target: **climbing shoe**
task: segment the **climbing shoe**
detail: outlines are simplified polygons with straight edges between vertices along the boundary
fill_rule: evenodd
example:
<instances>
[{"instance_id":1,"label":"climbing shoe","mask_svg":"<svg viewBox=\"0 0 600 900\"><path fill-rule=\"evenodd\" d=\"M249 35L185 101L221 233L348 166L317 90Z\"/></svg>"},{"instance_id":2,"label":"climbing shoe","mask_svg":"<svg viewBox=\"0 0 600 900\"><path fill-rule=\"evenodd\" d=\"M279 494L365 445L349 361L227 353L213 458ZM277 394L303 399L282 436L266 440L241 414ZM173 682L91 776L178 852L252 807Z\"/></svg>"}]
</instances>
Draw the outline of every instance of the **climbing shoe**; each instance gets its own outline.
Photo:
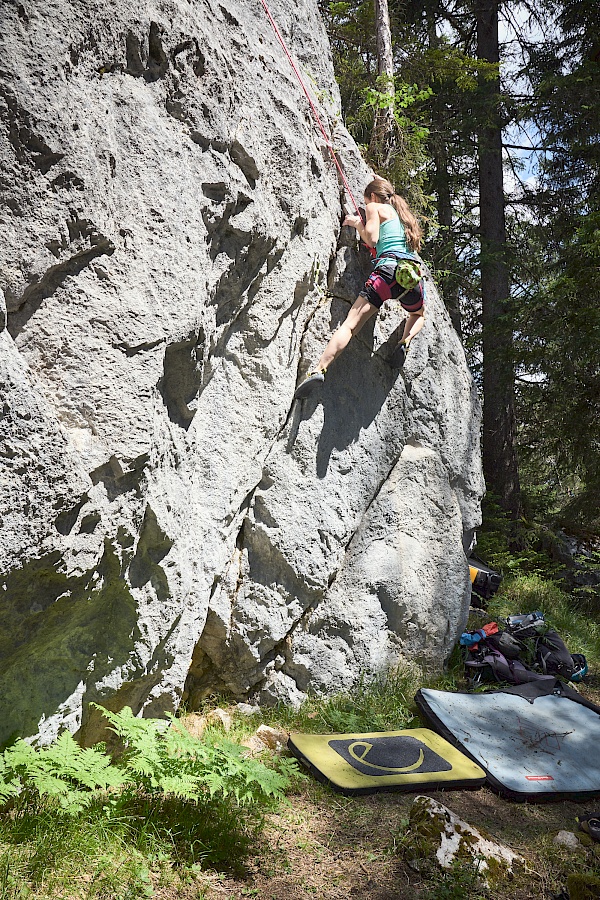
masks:
<instances>
[{"instance_id":1,"label":"climbing shoe","mask_svg":"<svg viewBox=\"0 0 600 900\"><path fill-rule=\"evenodd\" d=\"M318 372L309 373L306 379L299 385L294 394L294 399L302 399L310 395L320 384L324 382L325 375L325 371L316 371Z\"/></svg>"},{"instance_id":2,"label":"climbing shoe","mask_svg":"<svg viewBox=\"0 0 600 900\"><path fill-rule=\"evenodd\" d=\"M581 816L577 817L580 830L588 834L595 841L600 842L600 813L592 813L594 814Z\"/></svg>"},{"instance_id":3,"label":"climbing shoe","mask_svg":"<svg viewBox=\"0 0 600 900\"><path fill-rule=\"evenodd\" d=\"M409 350L409 346L405 340L401 340L389 357L389 362L392 367L397 368L402 368L405 362Z\"/></svg>"}]
</instances>

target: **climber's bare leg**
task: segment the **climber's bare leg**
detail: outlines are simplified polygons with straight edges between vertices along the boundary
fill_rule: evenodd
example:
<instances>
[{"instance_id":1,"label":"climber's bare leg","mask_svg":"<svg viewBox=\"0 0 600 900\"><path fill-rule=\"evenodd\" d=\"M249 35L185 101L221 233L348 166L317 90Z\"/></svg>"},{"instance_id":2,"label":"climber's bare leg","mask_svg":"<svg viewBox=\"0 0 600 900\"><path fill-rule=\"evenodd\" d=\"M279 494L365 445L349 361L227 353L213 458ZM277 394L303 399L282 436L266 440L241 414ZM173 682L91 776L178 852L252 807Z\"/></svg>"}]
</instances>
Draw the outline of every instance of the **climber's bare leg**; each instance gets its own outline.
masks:
<instances>
[{"instance_id":1,"label":"climber's bare leg","mask_svg":"<svg viewBox=\"0 0 600 900\"><path fill-rule=\"evenodd\" d=\"M354 303L349 312L346 319L333 334L322 354L316 366L316 371L325 371L347 346L353 336L357 334L368 320L377 313L377 307L369 302L362 293Z\"/></svg>"},{"instance_id":2,"label":"climber's bare leg","mask_svg":"<svg viewBox=\"0 0 600 900\"><path fill-rule=\"evenodd\" d=\"M405 320L402 340L404 341L407 347L412 339L418 334L424 325L425 317L425 305L419 310L409 314L408 318Z\"/></svg>"}]
</instances>

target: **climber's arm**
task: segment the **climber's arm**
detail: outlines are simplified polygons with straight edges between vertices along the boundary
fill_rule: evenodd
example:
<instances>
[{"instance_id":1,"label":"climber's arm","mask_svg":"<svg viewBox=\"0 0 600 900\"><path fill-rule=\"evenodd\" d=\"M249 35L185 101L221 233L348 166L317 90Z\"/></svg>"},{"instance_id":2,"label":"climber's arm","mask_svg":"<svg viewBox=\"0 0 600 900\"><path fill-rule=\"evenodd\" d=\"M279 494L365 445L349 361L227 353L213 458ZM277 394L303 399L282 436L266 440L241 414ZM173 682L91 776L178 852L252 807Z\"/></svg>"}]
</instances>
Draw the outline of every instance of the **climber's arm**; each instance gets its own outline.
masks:
<instances>
[{"instance_id":1,"label":"climber's arm","mask_svg":"<svg viewBox=\"0 0 600 900\"><path fill-rule=\"evenodd\" d=\"M371 248L375 247L379 238L380 221L378 208L379 204L375 203L367 203L366 208L366 223L363 230L364 233L359 232L363 241Z\"/></svg>"},{"instance_id":2,"label":"climber's arm","mask_svg":"<svg viewBox=\"0 0 600 900\"><path fill-rule=\"evenodd\" d=\"M347 215L342 224L356 228L361 239L369 248L374 248L379 237L379 216L376 203L368 203L366 209L366 225L360 216Z\"/></svg>"}]
</instances>

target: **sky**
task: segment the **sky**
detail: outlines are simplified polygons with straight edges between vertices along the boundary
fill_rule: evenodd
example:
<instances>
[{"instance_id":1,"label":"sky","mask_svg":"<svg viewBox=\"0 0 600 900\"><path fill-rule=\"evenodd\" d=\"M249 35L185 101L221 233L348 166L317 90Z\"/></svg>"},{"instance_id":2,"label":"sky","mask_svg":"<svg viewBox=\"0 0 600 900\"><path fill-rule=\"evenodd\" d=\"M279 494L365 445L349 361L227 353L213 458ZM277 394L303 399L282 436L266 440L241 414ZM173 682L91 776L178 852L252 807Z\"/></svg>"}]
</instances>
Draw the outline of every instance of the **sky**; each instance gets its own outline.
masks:
<instances>
[{"instance_id":1,"label":"sky","mask_svg":"<svg viewBox=\"0 0 600 900\"><path fill-rule=\"evenodd\" d=\"M518 91L526 93L530 87L525 79L520 80L515 77L517 70L528 63L519 46L519 37L530 43L557 36L556 26L553 21L535 22L521 3L511 3L503 5L499 25L499 39L506 49L501 71L503 80ZM530 122L517 127L507 128L504 142L532 148L531 152L524 149L511 149L510 153L513 159L519 161L524 168L519 173L519 179L532 189L536 183L536 168L539 155L533 148L539 145L539 133L534 123ZM511 191L519 187L517 179L508 171L507 176L507 187Z\"/></svg>"}]
</instances>

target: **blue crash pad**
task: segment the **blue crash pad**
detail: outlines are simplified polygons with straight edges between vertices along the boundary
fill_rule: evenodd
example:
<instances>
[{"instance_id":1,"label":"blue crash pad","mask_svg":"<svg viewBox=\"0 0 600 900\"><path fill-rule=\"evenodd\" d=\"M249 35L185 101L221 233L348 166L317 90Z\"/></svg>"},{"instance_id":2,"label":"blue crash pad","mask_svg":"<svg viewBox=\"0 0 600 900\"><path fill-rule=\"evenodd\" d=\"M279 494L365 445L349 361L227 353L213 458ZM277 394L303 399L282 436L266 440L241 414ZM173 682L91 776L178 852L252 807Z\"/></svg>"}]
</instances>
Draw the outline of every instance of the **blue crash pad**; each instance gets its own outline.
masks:
<instances>
[{"instance_id":1,"label":"blue crash pad","mask_svg":"<svg viewBox=\"0 0 600 900\"><path fill-rule=\"evenodd\" d=\"M455 693L426 689L418 691L415 699L419 708L433 728L485 769L488 783L501 794L512 799L533 800L540 799L586 799L600 795L600 708L578 697L575 691L555 681L554 686L527 685L484 693Z\"/></svg>"}]
</instances>

